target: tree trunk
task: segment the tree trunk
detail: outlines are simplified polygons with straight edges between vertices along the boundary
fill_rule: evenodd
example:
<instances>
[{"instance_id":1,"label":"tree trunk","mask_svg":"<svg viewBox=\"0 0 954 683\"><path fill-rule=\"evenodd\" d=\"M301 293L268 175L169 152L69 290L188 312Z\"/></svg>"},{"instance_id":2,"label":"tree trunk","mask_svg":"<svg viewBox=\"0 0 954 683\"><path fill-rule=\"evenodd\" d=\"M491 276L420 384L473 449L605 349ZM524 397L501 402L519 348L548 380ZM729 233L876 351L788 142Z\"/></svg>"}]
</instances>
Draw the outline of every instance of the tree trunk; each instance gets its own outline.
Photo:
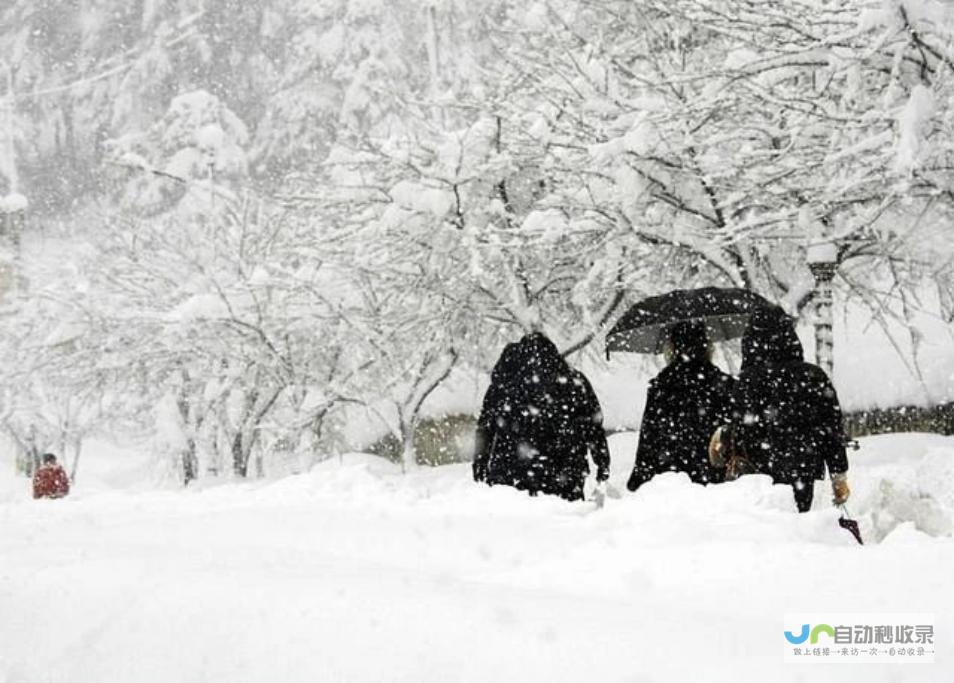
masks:
<instances>
[{"instance_id":1,"label":"tree trunk","mask_svg":"<svg viewBox=\"0 0 954 683\"><path fill-rule=\"evenodd\" d=\"M71 483L75 483L82 449L82 443L83 441L81 437L76 437L73 444L74 450L74 456L69 476Z\"/></svg>"},{"instance_id":2,"label":"tree trunk","mask_svg":"<svg viewBox=\"0 0 954 683\"><path fill-rule=\"evenodd\" d=\"M231 448L233 463L233 471L235 475L243 478L247 477L248 462L244 447L241 428L237 432L232 442Z\"/></svg>"},{"instance_id":3,"label":"tree trunk","mask_svg":"<svg viewBox=\"0 0 954 683\"><path fill-rule=\"evenodd\" d=\"M406 474L418 466L416 455L415 438L416 434L417 418L415 417L408 420L401 419L402 455L402 471Z\"/></svg>"},{"instance_id":4,"label":"tree trunk","mask_svg":"<svg viewBox=\"0 0 954 683\"><path fill-rule=\"evenodd\" d=\"M39 465L40 461L40 453L37 444L36 431L35 426L31 425L29 432L28 440L29 448L27 452L29 465L28 467L27 476L32 477Z\"/></svg>"},{"instance_id":5,"label":"tree trunk","mask_svg":"<svg viewBox=\"0 0 954 683\"><path fill-rule=\"evenodd\" d=\"M4 153L8 161L7 173L9 184L8 193L13 194L19 192L19 181L16 156L16 137L14 127L15 106L13 73L12 68L7 62L3 61L6 73L6 95L3 109L5 114L4 124L5 128L6 146Z\"/></svg>"},{"instance_id":6,"label":"tree trunk","mask_svg":"<svg viewBox=\"0 0 954 683\"><path fill-rule=\"evenodd\" d=\"M184 485L188 486L190 482L196 479L198 475L198 461L196 453L196 443L194 438L189 438L187 442L187 448L182 455L182 461Z\"/></svg>"},{"instance_id":7,"label":"tree trunk","mask_svg":"<svg viewBox=\"0 0 954 683\"><path fill-rule=\"evenodd\" d=\"M58 450L57 457L62 458L62 462L66 462L68 435L70 424L68 418L62 422L60 428ZM67 406L67 412L68 410L68 404Z\"/></svg>"},{"instance_id":8,"label":"tree trunk","mask_svg":"<svg viewBox=\"0 0 954 683\"><path fill-rule=\"evenodd\" d=\"M432 113L435 123L442 124L443 109L435 104L439 94L440 73L438 41L436 22L436 8L431 4L425 8L427 28L427 34L425 39L430 78L429 91L432 107Z\"/></svg>"},{"instance_id":9,"label":"tree trunk","mask_svg":"<svg viewBox=\"0 0 954 683\"><path fill-rule=\"evenodd\" d=\"M216 477L219 475L223 467L223 457L221 447L221 430L220 426L216 425L211 440L211 452L207 468L207 474Z\"/></svg>"}]
</instances>

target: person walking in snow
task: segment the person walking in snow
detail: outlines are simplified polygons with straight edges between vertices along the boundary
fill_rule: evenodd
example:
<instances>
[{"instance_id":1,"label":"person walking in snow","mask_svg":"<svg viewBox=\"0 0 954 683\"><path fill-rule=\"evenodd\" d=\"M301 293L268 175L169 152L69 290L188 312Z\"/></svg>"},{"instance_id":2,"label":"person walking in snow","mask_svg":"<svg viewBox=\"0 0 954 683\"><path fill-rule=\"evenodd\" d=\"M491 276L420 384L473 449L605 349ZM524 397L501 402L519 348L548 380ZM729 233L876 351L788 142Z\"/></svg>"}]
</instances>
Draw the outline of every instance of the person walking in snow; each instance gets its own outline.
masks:
<instances>
[{"instance_id":1,"label":"person walking in snow","mask_svg":"<svg viewBox=\"0 0 954 683\"><path fill-rule=\"evenodd\" d=\"M41 466L36 469L33 479L33 498L62 498L69 494L70 488L69 479L63 467L58 464L56 456L51 453L47 453L42 456Z\"/></svg>"},{"instance_id":2,"label":"person walking in snow","mask_svg":"<svg viewBox=\"0 0 954 683\"><path fill-rule=\"evenodd\" d=\"M827 470L831 478L834 504L843 505L850 493L847 478L848 465L840 404L834 386L822 368L804 361L802 345L797 336L793 320L779 309L770 309L753 314L742 340L743 364L734 395L735 411L730 427L733 445L756 472L770 475L775 483L792 485L798 512L807 512L812 506L815 480L823 479Z\"/></svg>"},{"instance_id":3,"label":"person walking in snow","mask_svg":"<svg viewBox=\"0 0 954 683\"><path fill-rule=\"evenodd\" d=\"M586 454L590 454L598 468L597 477L601 482L609 475L609 453L602 427L602 416L598 401L585 376L569 367L551 340L541 333L535 332L506 347L494 368L476 429L473 471L475 480L493 485L510 485L535 495L540 492L558 495L572 501L583 498L583 482L589 469Z\"/></svg>"},{"instance_id":4,"label":"person walking in snow","mask_svg":"<svg viewBox=\"0 0 954 683\"><path fill-rule=\"evenodd\" d=\"M549 448L549 464L544 481L544 491L571 500L584 500L584 483L589 470L588 454L597 468L596 482L603 482L609 478L610 455L603 425L602 410L598 399L589 381L582 372L571 368L568 379L559 378L552 392L553 400L550 406L554 427L552 444Z\"/></svg>"},{"instance_id":5,"label":"person walking in snow","mask_svg":"<svg viewBox=\"0 0 954 683\"><path fill-rule=\"evenodd\" d=\"M627 484L629 491L635 491L657 474L670 471L685 472L693 482L701 484L722 482L723 472L711 464L708 457L708 445L711 434L720 426L730 420L734 380L710 361L710 346L704 324L700 322L682 322L672 326L665 352L669 363L650 383L640 431L634 467Z\"/></svg>"},{"instance_id":6,"label":"person walking in snow","mask_svg":"<svg viewBox=\"0 0 954 683\"><path fill-rule=\"evenodd\" d=\"M475 432L474 456L472 466L475 481L492 484L517 484L512 468L512 463L516 456L516 441L511 437L510 418L519 377L522 370L522 356L519 343L510 343L505 347L492 370L490 384L485 393Z\"/></svg>"}]
</instances>

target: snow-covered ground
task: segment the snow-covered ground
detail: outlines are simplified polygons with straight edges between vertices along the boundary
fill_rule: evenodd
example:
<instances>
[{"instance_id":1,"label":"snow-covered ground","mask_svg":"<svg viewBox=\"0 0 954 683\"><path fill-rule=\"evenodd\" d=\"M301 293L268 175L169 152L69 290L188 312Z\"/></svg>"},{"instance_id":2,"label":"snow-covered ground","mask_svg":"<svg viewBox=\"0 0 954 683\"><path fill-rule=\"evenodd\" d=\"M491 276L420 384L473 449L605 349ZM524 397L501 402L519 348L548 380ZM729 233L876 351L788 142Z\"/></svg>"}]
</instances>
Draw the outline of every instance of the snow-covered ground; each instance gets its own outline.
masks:
<instances>
[{"instance_id":1,"label":"snow-covered ground","mask_svg":"<svg viewBox=\"0 0 954 683\"><path fill-rule=\"evenodd\" d=\"M405 476L372 456L354 455L321 464L307 474L276 480L172 490L150 486L151 468L133 454L108 453L105 446L88 450L74 495L62 501L31 501L26 480L12 478L10 462L0 460L0 682L169 681L733 681L954 681L954 538L954 439L927 435L894 435L865 439L852 464L853 509L870 543L860 548L837 524L824 482L819 484L814 512L796 516L789 490L754 476L720 487L701 488L676 475L659 477L637 493L608 501L604 509L472 484L466 465L422 470ZM786 612L928 612L937 615L937 662L930 665L802 665L782 663L782 632ZM613 436L613 481L621 488L632 462L633 435Z\"/></svg>"}]
</instances>

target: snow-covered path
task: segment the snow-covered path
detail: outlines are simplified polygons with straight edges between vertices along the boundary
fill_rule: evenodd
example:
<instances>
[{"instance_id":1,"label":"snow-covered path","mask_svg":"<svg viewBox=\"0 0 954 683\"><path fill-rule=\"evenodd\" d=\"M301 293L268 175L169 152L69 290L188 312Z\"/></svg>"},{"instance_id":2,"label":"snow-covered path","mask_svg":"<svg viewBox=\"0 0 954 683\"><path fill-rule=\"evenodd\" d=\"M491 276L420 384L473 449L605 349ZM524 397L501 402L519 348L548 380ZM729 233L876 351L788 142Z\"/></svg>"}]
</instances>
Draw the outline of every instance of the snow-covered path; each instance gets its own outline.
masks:
<instances>
[{"instance_id":1,"label":"snow-covered path","mask_svg":"<svg viewBox=\"0 0 954 683\"><path fill-rule=\"evenodd\" d=\"M797 681L954 681L954 542L943 526L949 521L954 439L919 436L871 438L853 461L854 505L868 535L884 541L860 548L836 524L820 484L817 510L801 517L791 512L791 492L756 477L704 490L676 476L659 477L637 494L610 501L604 509L472 485L464 466L425 470L403 477L371 457L353 456L289 479L184 491L79 491L68 500L34 502L13 494L0 507L0 683L44 681ZM781 634L785 612L932 612L937 619L938 661L932 665L787 665L782 662ZM629 437L615 438L614 480L624 478L632 456Z\"/></svg>"}]
</instances>

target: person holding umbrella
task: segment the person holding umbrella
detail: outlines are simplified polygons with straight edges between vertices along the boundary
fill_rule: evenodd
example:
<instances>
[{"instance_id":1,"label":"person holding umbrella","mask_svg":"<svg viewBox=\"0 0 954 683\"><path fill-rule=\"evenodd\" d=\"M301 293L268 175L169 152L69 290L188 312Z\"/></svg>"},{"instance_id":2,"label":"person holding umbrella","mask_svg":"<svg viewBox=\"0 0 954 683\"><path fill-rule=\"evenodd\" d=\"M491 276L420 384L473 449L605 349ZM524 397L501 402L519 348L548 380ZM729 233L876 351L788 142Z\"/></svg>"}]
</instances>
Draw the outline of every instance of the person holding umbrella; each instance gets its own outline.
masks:
<instances>
[{"instance_id":1,"label":"person holding umbrella","mask_svg":"<svg viewBox=\"0 0 954 683\"><path fill-rule=\"evenodd\" d=\"M671 326L664 349L668 364L650 383L640 431L634 468L626 487L633 492L657 474L669 471L686 472L694 483L706 484L722 482L723 472L710 464L708 453L709 440L712 433L732 417L731 404L734 380L711 363L709 342L705 323L701 321L682 321Z\"/></svg>"},{"instance_id":2,"label":"person holding umbrella","mask_svg":"<svg viewBox=\"0 0 954 683\"><path fill-rule=\"evenodd\" d=\"M815 480L823 479L827 470L831 478L834 504L838 507L846 502L850 494L847 478L848 465L840 405L833 384L822 369L804 361L802 345L796 334L793 320L779 308L759 310L752 315L742 341L743 365L734 393L735 412L730 426L731 440L737 452L749 462L756 472L770 475L775 483L791 484L798 512L807 512L812 506Z\"/></svg>"},{"instance_id":3,"label":"person holding umbrella","mask_svg":"<svg viewBox=\"0 0 954 683\"><path fill-rule=\"evenodd\" d=\"M703 287L692 289L678 289L638 301L621 317L607 335L607 352L666 353L669 364L650 384L633 472L627 487L634 491L656 474L665 471L685 471L694 482L706 484L721 481L724 471L709 464L708 445L712 432L731 418L730 404L733 392L733 380L709 361L709 342L730 340L742 336L753 311L773 305L751 289Z\"/></svg>"}]
</instances>

